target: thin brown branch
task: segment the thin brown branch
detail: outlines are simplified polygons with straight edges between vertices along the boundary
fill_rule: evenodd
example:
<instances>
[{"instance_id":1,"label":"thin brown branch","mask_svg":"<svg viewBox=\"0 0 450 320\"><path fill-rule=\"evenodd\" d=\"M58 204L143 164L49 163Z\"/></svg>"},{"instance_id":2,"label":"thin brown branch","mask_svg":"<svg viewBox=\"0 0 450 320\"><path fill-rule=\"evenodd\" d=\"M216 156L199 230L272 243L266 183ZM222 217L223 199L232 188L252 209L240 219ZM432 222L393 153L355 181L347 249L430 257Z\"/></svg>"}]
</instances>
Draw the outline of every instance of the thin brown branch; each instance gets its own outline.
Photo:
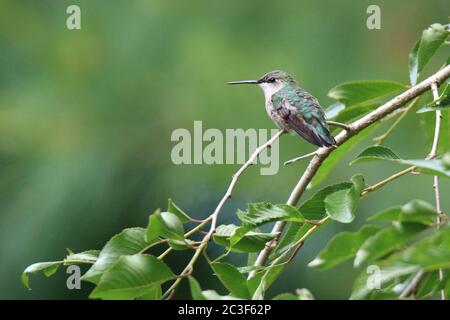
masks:
<instances>
[{"instance_id":1,"label":"thin brown branch","mask_svg":"<svg viewBox=\"0 0 450 320\"><path fill-rule=\"evenodd\" d=\"M410 103L410 105L405 108L401 114L389 128L385 133L373 139L376 143L377 145L381 145L389 136L396 128L406 116L417 104L419 100L419 96Z\"/></svg>"},{"instance_id":2,"label":"thin brown branch","mask_svg":"<svg viewBox=\"0 0 450 320\"><path fill-rule=\"evenodd\" d=\"M435 131L431 149L429 155L428 153L427 159L433 159L436 157L440 132L441 122L442 115L440 110L437 110L436 112ZM422 280L424 276L424 272L420 271L416 275L411 282L399 296L401 298L407 298L415 293ZM440 217L443 213L441 209L440 197L439 186L439 180L438 176L434 176L433 189L434 189L436 210L438 214L437 219L437 227L438 229L441 222L441 217ZM439 104L439 96L436 82L433 82L430 87L432 92L433 98L436 103ZM443 282L443 273L442 269L439 269L439 280ZM444 290L441 290L440 295L441 295L441 299L445 300L445 294Z\"/></svg>"},{"instance_id":3,"label":"thin brown branch","mask_svg":"<svg viewBox=\"0 0 450 320\"><path fill-rule=\"evenodd\" d=\"M215 231L217 223L217 218L226 202L232 195L233 190L240 176L249 166L253 164L257 157L261 152L267 148L271 147L272 145L284 132L283 130L280 130L270 139L265 143L256 149L246 162L232 177L232 179L227 191L219 203L215 210L211 216L211 226L210 230L206 236L205 236L204 240L209 241Z\"/></svg>"},{"instance_id":4,"label":"thin brown branch","mask_svg":"<svg viewBox=\"0 0 450 320\"><path fill-rule=\"evenodd\" d=\"M440 133L442 114L441 110L436 110L435 117L436 117L435 124L435 132L433 141L432 148L428 157L430 159L436 158ZM437 226L438 230L440 225L441 221L440 215L443 214L441 204L440 198L439 181L439 177L434 175L433 180L433 188L435 196L435 202L436 210L438 214L437 221ZM432 83L431 87L433 98L438 106L440 104L440 100L437 85L437 83ZM444 282L444 277L443 270L439 269L439 278L440 282ZM440 289L440 296L441 300L445 300L445 293L444 289Z\"/></svg>"},{"instance_id":5,"label":"thin brown branch","mask_svg":"<svg viewBox=\"0 0 450 320\"><path fill-rule=\"evenodd\" d=\"M403 106L403 105L417 97L430 88L433 83L441 83L445 80L450 77L450 65L442 69L420 83L412 87L389 101L363 117L348 125L348 130L342 131L335 138L338 146L343 144L356 134ZM331 148L319 148L293 190L286 204L295 206L320 167L324 161L335 149ZM259 254L254 265L259 266L264 265L273 249L273 246L266 246ZM281 234L285 226L285 222L277 222L273 228L272 232ZM255 273L250 273L250 278Z\"/></svg>"},{"instance_id":6,"label":"thin brown branch","mask_svg":"<svg viewBox=\"0 0 450 320\"><path fill-rule=\"evenodd\" d=\"M441 110L436 110L435 114L436 116L434 137L431 150L427 158L429 159L433 159L436 157L439 140L440 131L441 125L442 114ZM439 94L437 88L437 84L438 83L434 82L431 85L431 89L433 96L433 98L439 106Z\"/></svg>"},{"instance_id":7,"label":"thin brown branch","mask_svg":"<svg viewBox=\"0 0 450 320\"><path fill-rule=\"evenodd\" d=\"M264 144L255 149L255 150L249 158L232 177L232 179L226 192L214 211L204 222L211 221L211 225L209 230L203 238L199 246L197 247L193 256L187 265L167 291L163 294L162 299L166 299L172 296L174 291L181 281L186 275L190 273L195 263L204 249L206 248L208 243L213 236L217 226L217 220L220 213L228 199L230 199L239 178L246 169L253 164L260 153L264 150L271 147L273 143L275 143L284 132L283 130L280 130ZM165 256L167 251L162 254Z\"/></svg>"},{"instance_id":8,"label":"thin brown branch","mask_svg":"<svg viewBox=\"0 0 450 320\"><path fill-rule=\"evenodd\" d=\"M338 122L329 120L326 121L326 122L328 125L337 127L341 128L345 130L349 130L350 129L348 125L343 123Z\"/></svg>"},{"instance_id":9,"label":"thin brown branch","mask_svg":"<svg viewBox=\"0 0 450 320\"><path fill-rule=\"evenodd\" d=\"M309 153L284 162L284 165L288 165L303 159L311 157L315 155L316 153L316 151Z\"/></svg>"},{"instance_id":10,"label":"thin brown branch","mask_svg":"<svg viewBox=\"0 0 450 320\"><path fill-rule=\"evenodd\" d=\"M399 297L401 299L405 299L415 294L417 291L418 286L422 280L425 274L423 271L419 271L413 278L409 284L407 286L402 292Z\"/></svg>"},{"instance_id":11,"label":"thin brown branch","mask_svg":"<svg viewBox=\"0 0 450 320\"><path fill-rule=\"evenodd\" d=\"M376 191L377 190L381 188L388 183L404 175L414 171L416 168L416 166L412 166L408 168L392 175L385 179L375 184L364 189L361 195L362 196L364 196L370 192Z\"/></svg>"}]
</instances>

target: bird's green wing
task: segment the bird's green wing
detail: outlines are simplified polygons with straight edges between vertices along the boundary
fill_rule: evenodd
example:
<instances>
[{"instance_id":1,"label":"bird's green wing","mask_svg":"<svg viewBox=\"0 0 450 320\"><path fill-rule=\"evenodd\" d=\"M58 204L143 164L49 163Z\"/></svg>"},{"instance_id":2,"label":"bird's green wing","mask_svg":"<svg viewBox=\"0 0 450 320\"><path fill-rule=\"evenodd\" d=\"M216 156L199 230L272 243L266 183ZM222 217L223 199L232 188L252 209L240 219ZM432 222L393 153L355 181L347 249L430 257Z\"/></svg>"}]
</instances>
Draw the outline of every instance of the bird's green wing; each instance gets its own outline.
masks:
<instances>
[{"instance_id":1,"label":"bird's green wing","mask_svg":"<svg viewBox=\"0 0 450 320\"><path fill-rule=\"evenodd\" d=\"M299 87L294 88L286 88L282 94L284 99L281 105L285 107L281 108L285 110L283 115L290 126L300 135L308 141L318 146L330 146L336 143L333 136L330 133L325 118L324 112L316 98L304 90Z\"/></svg>"}]
</instances>

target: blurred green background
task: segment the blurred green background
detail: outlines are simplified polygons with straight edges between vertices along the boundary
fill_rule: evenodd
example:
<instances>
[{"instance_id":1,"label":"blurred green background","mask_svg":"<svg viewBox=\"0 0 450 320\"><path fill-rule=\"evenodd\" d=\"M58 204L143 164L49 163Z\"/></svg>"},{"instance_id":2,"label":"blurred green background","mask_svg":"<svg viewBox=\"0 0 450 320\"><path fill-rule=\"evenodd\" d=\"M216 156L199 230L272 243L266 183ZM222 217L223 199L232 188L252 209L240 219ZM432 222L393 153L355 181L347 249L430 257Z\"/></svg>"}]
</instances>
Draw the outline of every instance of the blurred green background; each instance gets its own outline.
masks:
<instances>
[{"instance_id":1,"label":"blurred green background","mask_svg":"<svg viewBox=\"0 0 450 320\"><path fill-rule=\"evenodd\" d=\"M347 1L261 1L181 1L145 0L123 1L32 1L0 0L0 299L69 299L86 297L92 287L84 282L82 290L67 290L65 269L61 269L56 277L46 279L40 275L31 276L32 291L28 291L20 284L20 274L27 265L39 261L55 260L64 256L66 248L76 251L99 248L113 235L125 227L146 225L148 214L158 207L164 208L169 197L194 217L204 218L221 198L237 165L174 165L171 161L171 132L177 128L193 129L193 120L203 120L203 128L274 128L263 107L263 95L257 87L226 87L225 81L254 78L272 69L286 69L326 107L333 102L325 95L332 86L345 81L363 79L389 79L408 83L407 61L408 53L423 29L435 22L446 23L449 15L447 0ZM356 271L349 264L324 272L309 269L305 266L336 232L357 229L368 215L391 205L402 204L415 197L433 202L431 177L409 175L364 200L359 207L357 220L349 225L332 224L307 242L296 261L273 287L269 295L307 287L318 298L347 299ZM285 202L305 166L304 162L281 168L276 176L261 176L255 167L246 172L220 218L221 223L232 223L236 207L245 208L247 201ZM417 114L411 113L386 143L404 157L423 158L429 147ZM349 167L347 161L369 144L368 140L348 155L323 185L348 179L353 173L362 172L370 184L401 168L393 165L371 164ZM313 147L293 136L284 136L280 144L280 162L310 151ZM81 6L82 30L69 31L66 27L66 9L71 3ZM366 29L367 7L371 4L381 5L382 30ZM200 264L195 274L205 289L219 288L207 265ZM170 256L169 263L178 272L188 256L183 252ZM449 182L442 181L444 211L449 209ZM439 54L425 71L433 72L446 57ZM183 285L178 297L189 297Z\"/></svg>"}]
</instances>

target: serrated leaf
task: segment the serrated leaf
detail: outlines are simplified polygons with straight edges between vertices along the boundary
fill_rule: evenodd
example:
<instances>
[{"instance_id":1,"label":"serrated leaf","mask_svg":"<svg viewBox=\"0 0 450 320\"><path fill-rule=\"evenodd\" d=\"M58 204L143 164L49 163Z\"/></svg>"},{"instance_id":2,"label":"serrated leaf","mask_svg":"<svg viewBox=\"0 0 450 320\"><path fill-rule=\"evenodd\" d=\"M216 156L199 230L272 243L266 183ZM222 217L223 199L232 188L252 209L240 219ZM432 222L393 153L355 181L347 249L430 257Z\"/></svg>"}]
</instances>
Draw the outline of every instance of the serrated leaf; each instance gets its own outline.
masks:
<instances>
[{"instance_id":1,"label":"serrated leaf","mask_svg":"<svg viewBox=\"0 0 450 320\"><path fill-rule=\"evenodd\" d=\"M189 280L191 295L194 300L206 300L206 299L203 294L200 285L196 279L194 277L190 276L189 276L188 280Z\"/></svg>"},{"instance_id":2,"label":"serrated leaf","mask_svg":"<svg viewBox=\"0 0 450 320\"><path fill-rule=\"evenodd\" d=\"M310 221L318 221L322 219L326 216L325 199L327 196L337 191L351 188L354 184L347 182L327 186L317 192L300 206L299 210L305 218ZM289 248L291 244L296 242L310 229L312 225L292 222L286 229L288 230L283 235L272 255L273 256L277 256Z\"/></svg>"},{"instance_id":3,"label":"serrated leaf","mask_svg":"<svg viewBox=\"0 0 450 320\"><path fill-rule=\"evenodd\" d=\"M128 228L111 238L103 248L100 253L97 260L91 268L83 275L81 279L87 281L97 284L102 274L123 255L132 255L140 252L152 243L152 241L147 241L146 234L146 229L142 228Z\"/></svg>"},{"instance_id":4,"label":"serrated leaf","mask_svg":"<svg viewBox=\"0 0 450 320\"><path fill-rule=\"evenodd\" d=\"M215 233L213 237L214 242L220 245L224 246L228 249L234 252L258 252L264 248L266 243L276 237L276 233L264 233L252 231L248 231L242 234L240 234L238 239L234 238L237 230L241 228L235 225L231 224L229 225L222 225L218 226ZM233 243L231 242L233 237Z\"/></svg>"},{"instance_id":5,"label":"serrated leaf","mask_svg":"<svg viewBox=\"0 0 450 320\"><path fill-rule=\"evenodd\" d=\"M45 262L35 263L27 267L23 272L21 276L21 280L23 284L26 288L30 289L29 282L29 274L38 272L42 272L46 277L49 277L55 273L63 262L64 261L53 261L51 262Z\"/></svg>"},{"instance_id":6,"label":"serrated leaf","mask_svg":"<svg viewBox=\"0 0 450 320\"><path fill-rule=\"evenodd\" d=\"M450 166L447 162L446 158L427 160L420 159L416 160L410 160L400 159L393 151L386 147L380 146L372 146L363 151L351 164L359 163L364 161L371 160L378 160L395 162L401 164L412 166L416 166L418 171L422 173L430 174L439 176L447 178L450 178Z\"/></svg>"},{"instance_id":7,"label":"serrated leaf","mask_svg":"<svg viewBox=\"0 0 450 320\"><path fill-rule=\"evenodd\" d=\"M340 183L328 186L315 193L312 197L307 200L300 206L299 210L305 218L309 220L313 220L317 221L323 219L326 215L326 209L325 200L327 196L338 191L350 189L354 185L349 182Z\"/></svg>"},{"instance_id":8,"label":"serrated leaf","mask_svg":"<svg viewBox=\"0 0 450 320\"><path fill-rule=\"evenodd\" d=\"M266 223L277 221L286 221L305 222L305 219L298 209L296 207L285 204L273 204L266 202L262 202L258 203L253 203L248 205L248 210L245 212L239 210L237 213L238 218L242 221L244 225L253 227L257 227Z\"/></svg>"},{"instance_id":9,"label":"serrated leaf","mask_svg":"<svg viewBox=\"0 0 450 320\"><path fill-rule=\"evenodd\" d=\"M325 197L325 207L327 215L332 219L339 222L344 223L350 223L354 218L354 211L355 211L360 198L361 193L365 186L364 179L362 175L356 175L351 178L352 183L352 187L345 189L337 191Z\"/></svg>"},{"instance_id":10,"label":"serrated leaf","mask_svg":"<svg viewBox=\"0 0 450 320\"><path fill-rule=\"evenodd\" d=\"M144 295L156 285L160 285L165 282L175 278L175 276L168 266L162 261L153 256L146 254L135 254L137 255L122 256L103 274L97 286L90 295L90 298L111 299L133 299Z\"/></svg>"},{"instance_id":11,"label":"serrated leaf","mask_svg":"<svg viewBox=\"0 0 450 320\"><path fill-rule=\"evenodd\" d=\"M366 149L357 156L355 160L354 160L349 164L352 165L358 163L374 160L399 160L400 158L397 154L390 149L384 146L371 146Z\"/></svg>"},{"instance_id":12,"label":"serrated leaf","mask_svg":"<svg viewBox=\"0 0 450 320\"><path fill-rule=\"evenodd\" d=\"M431 58L448 37L449 33L448 29L444 26L440 24L434 24L430 26L430 27L423 31L421 38L415 45L412 50L409 56L409 61L410 81L412 85L416 84L420 73Z\"/></svg>"},{"instance_id":13,"label":"serrated leaf","mask_svg":"<svg viewBox=\"0 0 450 320\"><path fill-rule=\"evenodd\" d=\"M182 222L178 217L178 216L170 212L156 212L149 216L149 223L147 229L147 236L148 242L159 238L160 237L173 240L184 240L184 230Z\"/></svg>"},{"instance_id":14,"label":"serrated leaf","mask_svg":"<svg viewBox=\"0 0 450 320\"><path fill-rule=\"evenodd\" d=\"M317 257L308 264L309 267L315 267L321 269L327 269L353 258L358 250L365 241L380 230L380 227L374 226L365 226L356 232L344 232L340 233L330 240L326 247L319 253Z\"/></svg>"},{"instance_id":15,"label":"serrated leaf","mask_svg":"<svg viewBox=\"0 0 450 320\"><path fill-rule=\"evenodd\" d=\"M380 80L368 80L364 81L355 81L343 83L333 88L329 91L328 96L346 105L347 107L362 104L368 104L387 96L398 92L407 88L405 85L394 81Z\"/></svg>"},{"instance_id":16,"label":"serrated leaf","mask_svg":"<svg viewBox=\"0 0 450 320\"><path fill-rule=\"evenodd\" d=\"M376 260L377 259L404 245L405 241L427 228L423 224L413 223L405 223L394 227L385 228L369 238L365 241L357 252L354 262L354 266L358 267L367 262Z\"/></svg>"},{"instance_id":17,"label":"serrated leaf","mask_svg":"<svg viewBox=\"0 0 450 320\"><path fill-rule=\"evenodd\" d=\"M428 203L421 200L414 200L402 206L393 207L378 213L372 216L367 220L372 221L396 221L401 223L406 222L412 222L421 223L427 225L431 225L435 223L436 218L438 214L433 206Z\"/></svg>"},{"instance_id":18,"label":"serrated leaf","mask_svg":"<svg viewBox=\"0 0 450 320\"><path fill-rule=\"evenodd\" d=\"M224 286L229 290L231 295L238 298L246 299L250 299L250 294L247 285L247 281L243 274L239 272L237 268L230 264L222 263L213 263L211 265L216 275Z\"/></svg>"},{"instance_id":19,"label":"serrated leaf","mask_svg":"<svg viewBox=\"0 0 450 320\"><path fill-rule=\"evenodd\" d=\"M192 220L192 218L182 210L169 198L168 200L168 204L167 211L174 214L184 223L188 222Z\"/></svg>"}]
</instances>

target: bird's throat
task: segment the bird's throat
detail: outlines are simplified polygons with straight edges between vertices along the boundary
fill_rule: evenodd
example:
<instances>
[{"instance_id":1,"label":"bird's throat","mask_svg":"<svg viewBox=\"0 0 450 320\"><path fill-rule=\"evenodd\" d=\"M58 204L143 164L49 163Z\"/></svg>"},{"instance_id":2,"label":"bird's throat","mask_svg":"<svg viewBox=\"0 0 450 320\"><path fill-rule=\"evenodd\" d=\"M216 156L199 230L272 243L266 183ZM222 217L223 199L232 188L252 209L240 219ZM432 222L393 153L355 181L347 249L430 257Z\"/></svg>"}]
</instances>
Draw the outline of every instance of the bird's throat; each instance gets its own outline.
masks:
<instances>
[{"instance_id":1,"label":"bird's throat","mask_svg":"<svg viewBox=\"0 0 450 320\"><path fill-rule=\"evenodd\" d=\"M263 91L264 93L266 103L270 102L272 95L276 93L283 88L283 84L277 84L261 83L259 85Z\"/></svg>"}]
</instances>

